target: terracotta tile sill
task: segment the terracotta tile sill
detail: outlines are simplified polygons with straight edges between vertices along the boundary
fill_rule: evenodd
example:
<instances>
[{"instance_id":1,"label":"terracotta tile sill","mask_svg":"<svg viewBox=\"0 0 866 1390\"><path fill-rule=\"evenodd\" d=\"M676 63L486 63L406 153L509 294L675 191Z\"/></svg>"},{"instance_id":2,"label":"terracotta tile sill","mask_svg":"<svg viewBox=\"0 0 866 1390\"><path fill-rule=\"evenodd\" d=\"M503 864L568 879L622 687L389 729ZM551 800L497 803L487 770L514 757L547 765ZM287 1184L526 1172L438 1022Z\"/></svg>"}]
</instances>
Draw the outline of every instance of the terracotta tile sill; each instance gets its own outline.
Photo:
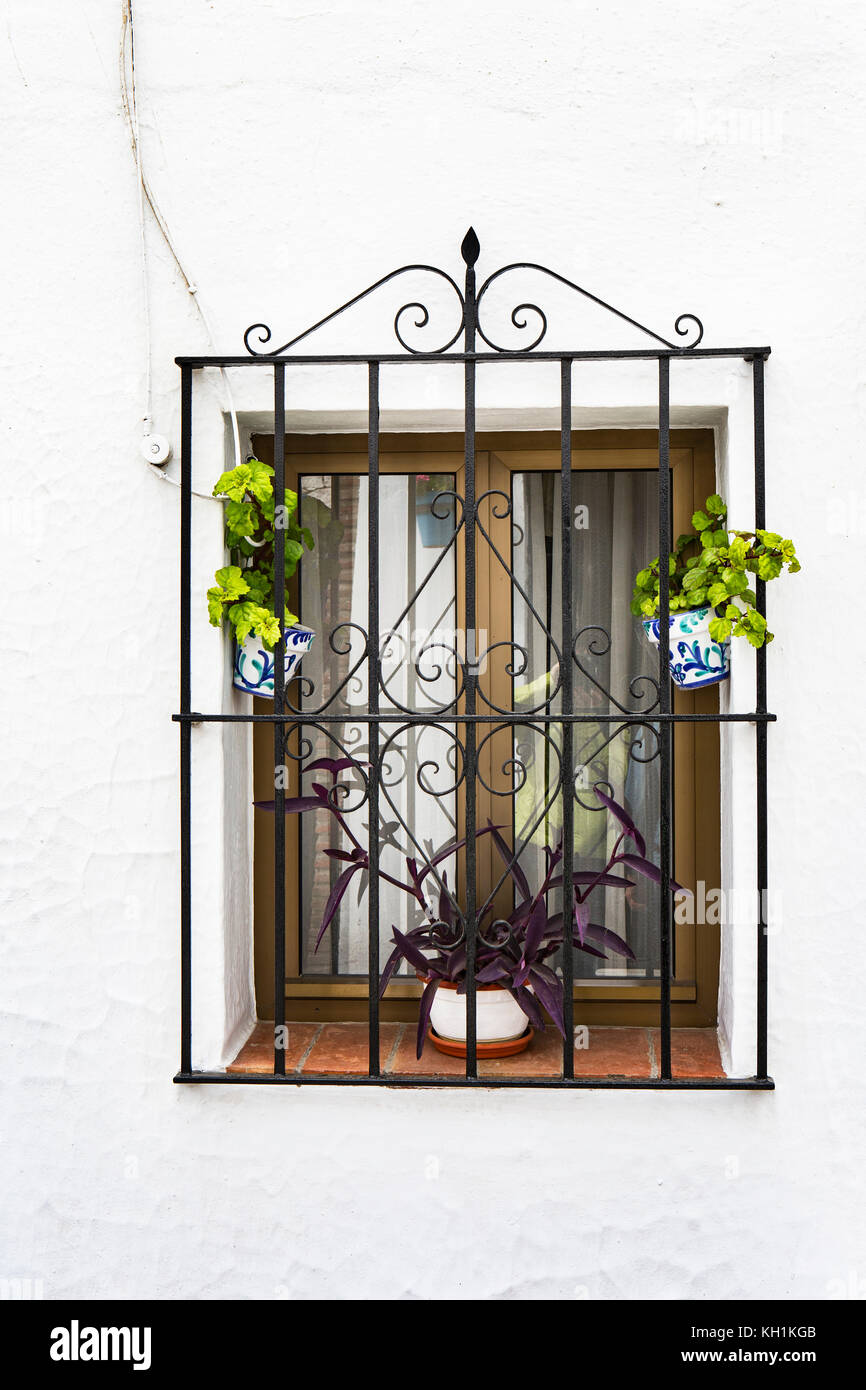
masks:
<instances>
[{"instance_id":1,"label":"terracotta tile sill","mask_svg":"<svg viewBox=\"0 0 866 1390\"><path fill-rule=\"evenodd\" d=\"M288 1074L349 1075L367 1074L367 1025L360 1023L289 1023L286 1068ZM658 1029L596 1026L589 1029L588 1047L576 1047L574 1057L575 1077L656 1078L659 1074L660 1038ZM384 1023L380 1030L383 1075L422 1077L461 1076L465 1070L464 1060L439 1054L428 1041L419 1061L415 1055L415 1030L412 1024ZM537 1034L527 1051L514 1057L479 1061L479 1076L491 1078L559 1076L561 1069L561 1039L554 1029ZM672 1030L672 1069L675 1077L694 1078L724 1077L715 1030L689 1028ZM273 1070L272 1023L260 1022L227 1070L231 1074L269 1073Z\"/></svg>"}]
</instances>

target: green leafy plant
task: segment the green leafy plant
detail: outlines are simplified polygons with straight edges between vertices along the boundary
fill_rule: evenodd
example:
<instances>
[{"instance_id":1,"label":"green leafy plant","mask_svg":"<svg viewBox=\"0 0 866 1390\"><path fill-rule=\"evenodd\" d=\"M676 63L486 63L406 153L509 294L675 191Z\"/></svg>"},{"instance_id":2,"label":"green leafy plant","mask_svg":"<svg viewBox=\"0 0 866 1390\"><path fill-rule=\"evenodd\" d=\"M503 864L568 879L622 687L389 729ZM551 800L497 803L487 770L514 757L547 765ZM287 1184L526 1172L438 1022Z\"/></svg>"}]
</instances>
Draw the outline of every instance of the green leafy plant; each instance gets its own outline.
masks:
<instances>
[{"instance_id":1,"label":"green leafy plant","mask_svg":"<svg viewBox=\"0 0 866 1390\"><path fill-rule=\"evenodd\" d=\"M253 457L221 475L213 489L213 496L225 498L225 541L231 564L216 570L215 583L207 592L209 620L213 626L219 626L227 617L239 645L252 633L271 651L279 640L280 630L274 604L274 542L276 529L285 530L285 574L287 579L293 575L306 547L312 550L314 542L310 530L298 524L298 500L296 492L286 489L284 506L276 510L272 480L274 469L269 465ZM285 606L284 627L295 625L299 619Z\"/></svg>"},{"instance_id":2,"label":"green leafy plant","mask_svg":"<svg viewBox=\"0 0 866 1390\"><path fill-rule=\"evenodd\" d=\"M793 542L767 530L744 531L727 529L727 506L719 494L712 494L692 517L693 532L680 535L669 557L669 609L671 613L703 607L714 607L716 615L709 624L710 637L721 643L731 636L744 636L756 649L773 640L764 617L757 611L752 576L766 582L776 579L786 567L790 574L800 570ZM631 610L637 616L648 619L657 615L659 608L659 561L657 557L636 575Z\"/></svg>"}]
</instances>

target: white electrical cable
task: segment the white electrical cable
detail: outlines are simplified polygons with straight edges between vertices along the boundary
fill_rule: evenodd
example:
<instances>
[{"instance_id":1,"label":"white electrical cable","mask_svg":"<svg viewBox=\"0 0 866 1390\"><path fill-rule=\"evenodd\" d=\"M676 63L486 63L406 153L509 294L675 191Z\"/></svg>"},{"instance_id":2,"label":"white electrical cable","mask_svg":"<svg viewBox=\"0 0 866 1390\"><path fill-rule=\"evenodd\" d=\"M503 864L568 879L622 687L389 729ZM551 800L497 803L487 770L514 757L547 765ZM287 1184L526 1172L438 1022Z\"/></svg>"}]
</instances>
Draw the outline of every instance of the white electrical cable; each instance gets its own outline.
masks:
<instances>
[{"instance_id":1,"label":"white electrical cable","mask_svg":"<svg viewBox=\"0 0 866 1390\"><path fill-rule=\"evenodd\" d=\"M122 0L122 20L119 61L122 106L128 128L137 170L138 184L139 224L146 341L146 407L143 419L145 437L149 434L152 421L152 339L147 267L145 215L144 206L146 200L200 317L211 349L216 352L211 326L199 296L198 288L187 273L143 168L136 102L132 0ZM239 427L230 382L225 369L219 368L225 394L227 410L231 420L236 465L242 462ZM172 482L156 465L148 463L149 467L165 481ZM196 493L200 497L211 497L207 494Z\"/></svg>"}]
</instances>

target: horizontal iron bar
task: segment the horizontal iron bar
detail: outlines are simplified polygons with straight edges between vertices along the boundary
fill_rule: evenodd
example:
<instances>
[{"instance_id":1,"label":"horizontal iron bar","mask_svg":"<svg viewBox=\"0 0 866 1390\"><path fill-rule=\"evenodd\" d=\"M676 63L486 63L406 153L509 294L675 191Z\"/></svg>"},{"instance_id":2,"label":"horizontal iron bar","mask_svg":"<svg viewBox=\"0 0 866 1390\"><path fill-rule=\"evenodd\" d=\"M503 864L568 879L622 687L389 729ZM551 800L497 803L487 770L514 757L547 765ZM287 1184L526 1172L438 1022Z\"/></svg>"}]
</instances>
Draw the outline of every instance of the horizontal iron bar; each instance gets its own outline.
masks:
<instances>
[{"instance_id":1,"label":"horizontal iron bar","mask_svg":"<svg viewBox=\"0 0 866 1390\"><path fill-rule=\"evenodd\" d=\"M767 712L725 713L663 713L602 715L598 714L537 714L521 713L485 714L385 713L317 714L313 711L295 712L287 711L283 714L228 714L174 713L173 722L210 723L296 723L305 724L326 723L345 724L349 723L436 724L515 724L519 725L547 723L555 724L572 723L625 724L643 725L661 723L762 723L777 722L777 715Z\"/></svg>"},{"instance_id":2,"label":"horizontal iron bar","mask_svg":"<svg viewBox=\"0 0 866 1390\"><path fill-rule=\"evenodd\" d=\"M463 364L467 362L488 363L494 362L643 360L654 361L664 358L680 360L715 358L741 358L749 362L758 357L766 360L772 350L766 346L730 348L639 349L633 350L492 352L480 353L451 352L443 353L407 353L262 356L251 355L215 356L178 356L175 360L178 365L195 369L258 366L272 367L276 364L297 365L367 365L374 363L393 365L414 362Z\"/></svg>"},{"instance_id":3,"label":"horizontal iron bar","mask_svg":"<svg viewBox=\"0 0 866 1390\"><path fill-rule=\"evenodd\" d=\"M641 1078L607 1077L593 1078L531 1077L496 1078L453 1076L418 1077L414 1076L322 1075L275 1075L271 1073L252 1073L178 1072L173 1079L176 1084L319 1085L351 1085L417 1089L424 1088L434 1089L467 1087L477 1089L568 1089L722 1091L741 1090L771 1091L775 1089L773 1078Z\"/></svg>"}]
</instances>

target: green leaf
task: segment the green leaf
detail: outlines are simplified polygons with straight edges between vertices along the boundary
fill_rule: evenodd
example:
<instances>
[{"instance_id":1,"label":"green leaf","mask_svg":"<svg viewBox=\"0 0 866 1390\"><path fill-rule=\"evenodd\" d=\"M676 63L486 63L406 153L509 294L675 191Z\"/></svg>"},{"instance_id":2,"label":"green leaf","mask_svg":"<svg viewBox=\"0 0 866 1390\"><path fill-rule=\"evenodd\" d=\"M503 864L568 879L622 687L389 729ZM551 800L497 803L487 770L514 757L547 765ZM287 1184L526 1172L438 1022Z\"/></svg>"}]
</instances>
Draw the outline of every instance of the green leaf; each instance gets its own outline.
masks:
<instances>
[{"instance_id":1,"label":"green leaf","mask_svg":"<svg viewBox=\"0 0 866 1390\"><path fill-rule=\"evenodd\" d=\"M261 502L273 496L273 489L271 481L274 471L272 467L259 460L252 458L246 463L250 471L250 476L247 488L250 493Z\"/></svg>"},{"instance_id":2,"label":"green leaf","mask_svg":"<svg viewBox=\"0 0 866 1390\"><path fill-rule=\"evenodd\" d=\"M228 501L225 511L227 529L231 538L240 539L244 537L255 536L259 526L256 510L253 503L248 502Z\"/></svg>"},{"instance_id":3,"label":"green leaf","mask_svg":"<svg viewBox=\"0 0 866 1390\"><path fill-rule=\"evenodd\" d=\"M730 559L737 564L741 565L745 562L748 548L745 540L739 536L735 536L731 542L729 548Z\"/></svg>"},{"instance_id":4,"label":"green leaf","mask_svg":"<svg viewBox=\"0 0 866 1390\"><path fill-rule=\"evenodd\" d=\"M683 587L687 592L705 586L709 577L709 571L704 567L699 567L691 569L684 579L683 583Z\"/></svg>"},{"instance_id":5,"label":"green leaf","mask_svg":"<svg viewBox=\"0 0 866 1390\"><path fill-rule=\"evenodd\" d=\"M692 524L697 532L701 532L711 525L710 519L703 510L696 510L692 516Z\"/></svg>"},{"instance_id":6,"label":"green leaf","mask_svg":"<svg viewBox=\"0 0 866 1390\"><path fill-rule=\"evenodd\" d=\"M249 586L239 566L231 565L216 571L215 578L222 592L224 599L231 599L238 598L248 592Z\"/></svg>"},{"instance_id":7,"label":"green leaf","mask_svg":"<svg viewBox=\"0 0 866 1390\"><path fill-rule=\"evenodd\" d=\"M213 496L224 496L236 501L242 501L249 485L253 473L247 464L240 464L233 469L222 474L215 485L213 491Z\"/></svg>"},{"instance_id":8,"label":"green leaf","mask_svg":"<svg viewBox=\"0 0 866 1390\"><path fill-rule=\"evenodd\" d=\"M711 637L716 641L720 643L725 641L730 637L732 625L731 620L727 618L713 618L708 625L708 629Z\"/></svg>"},{"instance_id":9,"label":"green leaf","mask_svg":"<svg viewBox=\"0 0 866 1390\"><path fill-rule=\"evenodd\" d=\"M719 494L713 494L705 500L706 511L716 516L723 516L726 512L726 504Z\"/></svg>"},{"instance_id":10,"label":"green leaf","mask_svg":"<svg viewBox=\"0 0 866 1390\"><path fill-rule=\"evenodd\" d=\"M781 559L770 555L760 555L757 561L757 573L759 578L765 581L769 581L778 577L782 569L782 563Z\"/></svg>"}]
</instances>

